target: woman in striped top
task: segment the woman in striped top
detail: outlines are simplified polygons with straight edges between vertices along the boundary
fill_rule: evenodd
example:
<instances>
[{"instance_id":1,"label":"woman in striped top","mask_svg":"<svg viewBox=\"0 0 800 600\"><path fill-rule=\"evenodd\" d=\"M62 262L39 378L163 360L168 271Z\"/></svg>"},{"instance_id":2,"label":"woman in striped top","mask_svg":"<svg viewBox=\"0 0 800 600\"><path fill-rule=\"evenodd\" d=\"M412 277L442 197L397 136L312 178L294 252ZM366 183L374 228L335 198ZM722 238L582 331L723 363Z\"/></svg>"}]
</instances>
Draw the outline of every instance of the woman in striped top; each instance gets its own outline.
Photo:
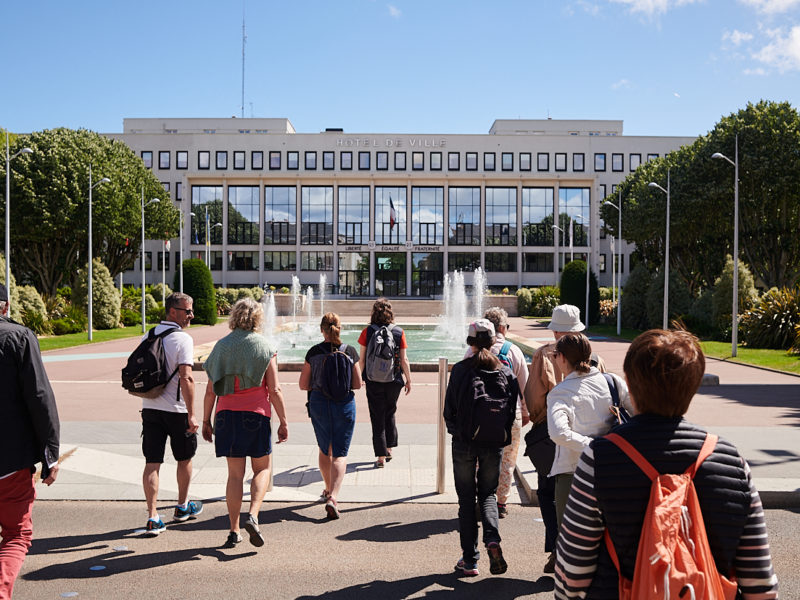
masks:
<instances>
[{"instance_id":1,"label":"woman in striped top","mask_svg":"<svg viewBox=\"0 0 800 600\"><path fill-rule=\"evenodd\" d=\"M640 536L650 492L650 479L609 440L598 437L583 452L577 467L557 543L555 598L617 599L618 595L618 573L603 542L604 530L608 530L624 578L633 579ZM627 423L613 430L634 446L659 473L683 473L696 458L706 436L705 430L683 419L705 371L705 360L696 337L685 331L652 330L640 335L631 345L624 361L624 370L637 414ZM733 445L720 439L711 454L697 470L694 481L714 562L719 573L736 580L743 598L749 600L777 598L777 580L773 569L760 497L752 482L749 467Z\"/></svg>"}]
</instances>

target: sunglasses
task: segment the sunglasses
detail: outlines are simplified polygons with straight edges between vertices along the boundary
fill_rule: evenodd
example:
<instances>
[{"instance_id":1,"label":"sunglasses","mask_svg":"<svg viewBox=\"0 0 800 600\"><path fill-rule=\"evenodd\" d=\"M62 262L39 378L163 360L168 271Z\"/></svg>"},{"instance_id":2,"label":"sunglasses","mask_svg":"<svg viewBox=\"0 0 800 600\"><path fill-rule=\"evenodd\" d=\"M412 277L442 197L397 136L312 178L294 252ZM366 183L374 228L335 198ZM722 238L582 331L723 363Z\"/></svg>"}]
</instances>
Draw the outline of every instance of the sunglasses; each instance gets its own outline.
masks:
<instances>
[{"instance_id":1,"label":"sunglasses","mask_svg":"<svg viewBox=\"0 0 800 600\"><path fill-rule=\"evenodd\" d=\"M172 307L176 310L180 310L183 311L188 315L194 315L194 313L193 309L189 309L178 307Z\"/></svg>"}]
</instances>

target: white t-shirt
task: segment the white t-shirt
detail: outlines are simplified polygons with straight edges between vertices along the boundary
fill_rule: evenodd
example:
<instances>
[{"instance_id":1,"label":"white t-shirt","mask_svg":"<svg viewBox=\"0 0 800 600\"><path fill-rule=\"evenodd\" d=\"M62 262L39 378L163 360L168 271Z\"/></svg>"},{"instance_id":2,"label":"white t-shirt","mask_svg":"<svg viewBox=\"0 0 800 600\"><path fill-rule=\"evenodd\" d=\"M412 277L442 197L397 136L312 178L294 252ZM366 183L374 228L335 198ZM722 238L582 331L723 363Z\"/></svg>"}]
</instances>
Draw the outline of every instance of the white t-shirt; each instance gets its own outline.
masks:
<instances>
[{"instance_id":1,"label":"white t-shirt","mask_svg":"<svg viewBox=\"0 0 800 600\"><path fill-rule=\"evenodd\" d=\"M166 355L166 361L170 373L180 365L193 365L193 340L190 335L182 330L176 323L169 321L162 321L155 329L155 334L159 334L169 328L173 328L177 330L163 338L163 343ZM154 399L142 398L142 408L179 413L188 413L187 408L180 392L179 375L177 371L167 384L162 394ZM142 339L146 338L148 334L144 335Z\"/></svg>"}]
</instances>

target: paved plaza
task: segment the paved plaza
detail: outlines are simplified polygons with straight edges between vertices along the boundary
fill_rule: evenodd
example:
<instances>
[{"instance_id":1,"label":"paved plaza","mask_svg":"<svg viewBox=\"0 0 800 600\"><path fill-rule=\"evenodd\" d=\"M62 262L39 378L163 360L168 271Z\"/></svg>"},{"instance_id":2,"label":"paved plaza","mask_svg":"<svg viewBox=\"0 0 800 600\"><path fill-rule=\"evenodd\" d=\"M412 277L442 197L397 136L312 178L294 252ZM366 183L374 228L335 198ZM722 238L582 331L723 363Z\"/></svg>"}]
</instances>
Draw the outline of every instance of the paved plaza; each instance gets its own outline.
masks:
<instances>
[{"instance_id":1,"label":"paved plaza","mask_svg":"<svg viewBox=\"0 0 800 600\"><path fill-rule=\"evenodd\" d=\"M289 442L274 447L274 479L261 515L266 538L279 546L256 553L246 542L234 550L219 550L227 530L224 501L226 462L214 456L212 444L200 441L189 495L207 501L206 511L197 521L171 526L156 541L138 538L146 516L142 491L139 402L120 387L120 368L138 340L134 338L45 353L45 365L56 395L62 422L62 466L56 485L39 487L35 515L35 541L22 573L15 598L42 598L75 591L83 598L96 597L97 583L114 583L117 597L179 597L140 588L151 577L134 571L156 569L160 582L172 570L184 575L194 597L216 597L225 591L216 578L234 577L242 587L242 597L257 596L248 578L258 577L257 564L270 573L258 597L302 597L302 587L283 587L284 593L267 593L281 576L323 578L325 571L346 563L353 579L336 578L329 588L316 579L307 586L308 597L367 598L437 597L441 594L478 598L492 588L493 598L550 597L553 580L541 577L543 527L528 492L537 477L526 457L519 456L517 485L512 489L511 516L500 525L516 555L503 584L490 584L488 572L468 583L454 578L450 570L458 554L456 511L447 437L444 494L436 492L438 400L438 373L414 372L412 394L401 397L397 414L400 443L386 469L374 469L365 391L356 392L358 420L342 492L343 518L336 524L325 523L323 506L316 503L323 486L316 464L317 450L296 371L280 371L287 407ZM706 371L719 377L719 385L702 387L687 416L734 442L749 462L767 508L771 535L786 535L786 527L773 531L772 514L797 528L795 509L800 506L800 377L709 359ZM511 338L533 348L552 339L550 331L531 319L511 318ZM596 338L591 341L612 372L621 374L627 342ZM169 457L162 472L159 511L169 518L176 495L173 463ZM198 346L220 339L228 330L225 324L188 330ZM779 543L792 548L781 564L792 564L800 548L791 536ZM204 372L194 372L200 404L207 381Z\"/></svg>"}]
</instances>

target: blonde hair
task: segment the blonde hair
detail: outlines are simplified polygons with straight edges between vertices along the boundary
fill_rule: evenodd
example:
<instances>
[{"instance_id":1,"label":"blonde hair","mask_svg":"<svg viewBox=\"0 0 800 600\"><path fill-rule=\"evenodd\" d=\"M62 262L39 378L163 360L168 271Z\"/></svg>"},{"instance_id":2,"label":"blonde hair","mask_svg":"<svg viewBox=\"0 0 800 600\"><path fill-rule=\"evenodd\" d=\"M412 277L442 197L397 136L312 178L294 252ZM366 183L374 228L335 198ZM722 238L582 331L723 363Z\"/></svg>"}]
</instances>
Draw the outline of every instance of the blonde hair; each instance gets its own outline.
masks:
<instances>
[{"instance_id":1,"label":"blonde hair","mask_svg":"<svg viewBox=\"0 0 800 600\"><path fill-rule=\"evenodd\" d=\"M322 318L320 326L323 331L329 338L329 342L337 346L342 344L340 337L341 331L341 322L339 316L336 314L331 312L325 314Z\"/></svg>"},{"instance_id":2,"label":"blonde hair","mask_svg":"<svg viewBox=\"0 0 800 600\"><path fill-rule=\"evenodd\" d=\"M237 301L231 310L228 323L230 330L239 329L247 331L258 331L261 329L263 320L263 310L262 305L251 298L244 298Z\"/></svg>"}]
</instances>

